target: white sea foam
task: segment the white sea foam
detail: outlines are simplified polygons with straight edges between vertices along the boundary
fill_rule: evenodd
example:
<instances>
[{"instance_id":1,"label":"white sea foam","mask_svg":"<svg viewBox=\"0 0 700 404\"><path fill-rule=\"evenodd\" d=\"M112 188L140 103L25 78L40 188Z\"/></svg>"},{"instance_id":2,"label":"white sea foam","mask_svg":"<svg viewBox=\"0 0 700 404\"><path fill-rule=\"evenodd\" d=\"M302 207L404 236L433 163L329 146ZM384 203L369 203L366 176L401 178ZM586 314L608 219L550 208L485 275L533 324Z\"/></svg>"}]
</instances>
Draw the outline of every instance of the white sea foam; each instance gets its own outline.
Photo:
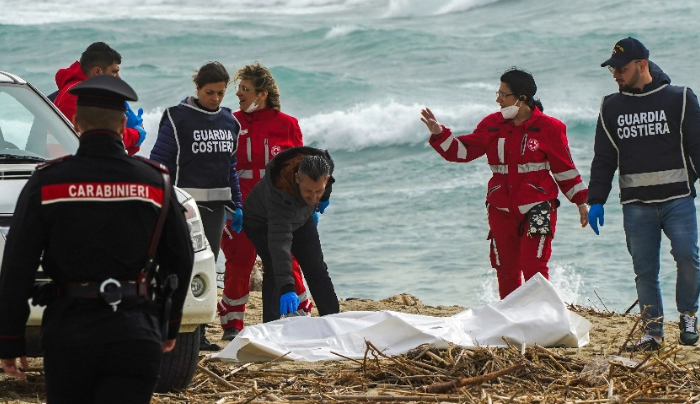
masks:
<instances>
[{"instance_id":1,"label":"white sea foam","mask_svg":"<svg viewBox=\"0 0 700 404\"><path fill-rule=\"evenodd\" d=\"M562 121L570 127L576 124L585 124L594 125L597 119L599 111L597 108L572 106L560 103L553 103L549 108L546 104L545 107L545 113Z\"/></svg>"},{"instance_id":2,"label":"white sea foam","mask_svg":"<svg viewBox=\"0 0 700 404\"><path fill-rule=\"evenodd\" d=\"M20 2L9 0L0 0L0 9L4 11L0 16L0 24L17 25L29 25L85 21L127 19L160 19L182 21L221 20L240 20L244 14L289 15L342 14L353 11L364 13L371 18L418 17L429 15L440 15L467 10L498 1L494 0L436 0L429 2L421 0L237 0L234 4L227 0L210 0L204 5L183 0L121 0L117 8L112 0L75 0L68 2L27 0Z\"/></svg>"},{"instance_id":3,"label":"white sea foam","mask_svg":"<svg viewBox=\"0 0 700 404\"><path fill-rule=\"evenodd\" d=\"M564 302L571 304L580 304L580 291L583 286L583 279L574 266L570 264L561 264L555 261L551 261L549 264L550 272L550 280Z\"/></svg>"},{"instance_id":4,"label":"white sea foam","mask_svg":"<svg viewBox=\"0 0 700 404\"><path fill-rule=\"evenodd\" d=\"M549 263L550 273L550 281L562 300L566 303L575 305L578 304L589 305L591 302L580 302L580 292L583 286L583 281L582 277L576 270L574 266L567 264L560 264L553 261ZM498 281L495 272L490 272L484 278L480 285L480 295L479 304L487 304L499 300Z\"/></svg>"},{"instance_id":5,"label":"white sea foam","mask_svg":"<svg viewBox=\"0 0 700 404\"><path fill-rule=\"evenodd\" d=\"M430 1L418 0L390 0L388 10L384 17L416 17L434 15L442 15L455 12L460 12L465 11L488 4L497 2L499 0L434 0Z\"/></svg>"},{"instance_id":6,"label":"white sea foam","mask_svg":"<svg viewBox=\"0 0 700 404\"><path fill-rule=\"evenodd\" d=\"M356 150L372 147L378 147L402 144L414 144L425 142L429 135L426 127L420 120L420 111L426 105L400 103L392 100L384 103L361 104L348 109L318 114L299 120L306 141L324 147L346 150ZM482 118L498 109L496 104L480 104L462 104L439 106L429 106L440 122L453 129L457 134L466 133L474 129ZM564 122L583 123L594 123L598 112L589 108L552 108L551 114Z\"/></svg>"},{"instance_id":7,"label":"white sea foam","mask_svg":"<svg viewBox=\"0 0 700 404\"><path fill-rule=\"evenodd\" d=\"M450 0L436 11L436 15L441 15L450 13L467 11L467 10L497 2L499 0Z\"/></svg>"},{"instance_id":8,"label":"white sea foam","mask_svg":"<svg viewBox=\"0 0 700 404\"><path fill-rule=\"evenodd\" d=\"M457 87L463 89L468 89L489 90L493 90L494 97L495 99L495 91L497 90L497 86L492 82L488 83L482 82L466 82L458 85Z\"/></svg>"},{"instance_id":9,"label":"white sea foam","mask_svg":"<svg viewBox=\"0 0 700 404\"><path fill-rule=\"evenodd\" d=\"M91 20L140 19L195 20L233 20L240 19L242 13L305 14L313 14L321 12L340 12L352 6L357 1L351 0L239 0L234 3L224 0L211 0L204 5L183 0L121 0L117 8L112 0L74 0L70 2L50 2L26 0L22 2L0 0L0 8L3 12L0 16L0 24L32 25L37 24L73 22Z\"/></svg>"},{"instance_id":10,"label":"white sea foam","mask_svg":"<svg viewBox=\"0 0 700 404\"><path fill-rule=\"evenodd\" d=\"M349 109L319 114L298 120L307 142L330 148L348 150L356 150L371 147L377 147L401 144L414 144L425 141L429 135L426 127L420 120L420 112L424 105L414 104L403 104L392 100L382 104L376 103L364 105L357 105ZM464 117L481 117L494 110L481 105L464 105L445 108L436 107L432 110L440 119L458 126L472 126L477 122L475 118Z\"/></svg>"},{"instance_id":11,"label":"white sea foam","mask_svg":"<svg viewBox=\"0 0 700 404\"><path fill-rule=\"evenodd\" d=\"M244 14L289 15L340 14L352 11L366 12L368 16L380 17L390 8L390 0L237 0L234 4L227 0L209 0L206 5L183 0L121 0L117 8L112 0L75 0L68 2L27 0L20 2L9 0L0 0L0 24L17 25L29 25L85 21L125 19L161 19L181 21L214 20L240 20Z\"/></svg>"},{"instance_id":12,"label":"white sea foam","mask_svg":"<svg viewBox=\"0 0 700 404\"><path fill-rule=\"evenodd\" d=\"M384 103L360 104L348 109L322 113L298 119L307 144L337 150L355 151L368 148L418 144L426 142L429 136L427 129L420 119L420 110L426 106L417 104L405 104L394 101ZM467 133L475 128L477 123L488 114L497 111L497 105L483 104L458 104L430 107L440 122L453 129L456 134ZM584 108L553 107L550 113L568 124L580 123L593 124L597 116L597 111ZM144 112L144 127L148 134L141 149L150 151L156 139L159 124L164 108L160 107ZM575 141L572 146L575 155L581 154Z\"/></svg>"},{"instance_id":13,"label":"white sea foam","mask_svg":"<svg viewBox=\"0 0 700 404\"><path fill-rule=\"evenodd\" d=\"M325 36L326 39L332 39L346 36L354 32L364 30L364 28L357 25L335 25L329 30Z\"/></svg>"},{"instance_id":14,"label":"white sea foam","mask_svg":"<svg viewBox=\"0 0 700 404\"><path fill-rule=\"evenodd\" d=\"M300 118L299 121L306 143L320 147L351 151L374 147L385 147L395 145L409 145L425 142L430 134L420 119L420 112L423 106L416 104L408 105L390 101L385 104L358 105L349 109L318 114L307 118ZM439 107L432 110L443 121L457 127L473 127L480 118L493 111L482 105L462 105L443 108ZM144 112L144 128L148 134L139 154L144 155L144 150L150 151L157 137L158 125L165 109L160 107Z\"/></svg>"}]
</instances>

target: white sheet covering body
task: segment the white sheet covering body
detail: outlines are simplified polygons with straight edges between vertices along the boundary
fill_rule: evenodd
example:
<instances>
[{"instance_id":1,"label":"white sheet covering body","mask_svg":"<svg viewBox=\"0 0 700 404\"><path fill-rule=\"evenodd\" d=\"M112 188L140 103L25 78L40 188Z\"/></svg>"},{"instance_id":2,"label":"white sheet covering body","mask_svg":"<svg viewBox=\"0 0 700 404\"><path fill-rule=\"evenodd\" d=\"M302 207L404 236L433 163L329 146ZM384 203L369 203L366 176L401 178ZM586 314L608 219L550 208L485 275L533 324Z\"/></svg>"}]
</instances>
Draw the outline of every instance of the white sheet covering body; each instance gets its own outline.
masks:
<instances>
[{"instance_id":1,"label":"white sheet covering body","mask_svg":"<svg viewBox=\"0 0 700 404\"><path fill-rule=\"evenodd\" d=\"M445 349L450 343L465 347L487 346L494 347L506 346L504 339L519 348L523 342L530 346L536 344L547 347L581 347L588 344L591 323L580 316L568 310L551 283L538 273L503 300L465 311L450 317L436 317L387 311L371 312L347 312L321 317L290 317L267 323L248 326L222 351L213 355L214 359L225 361L260 362L272 360L289 352L283 359L301 361L342 360L336 353L349 358L360 359L364 357L367 340L387 355L399 355L423 344Z\"/></svg>"}]
</instances>

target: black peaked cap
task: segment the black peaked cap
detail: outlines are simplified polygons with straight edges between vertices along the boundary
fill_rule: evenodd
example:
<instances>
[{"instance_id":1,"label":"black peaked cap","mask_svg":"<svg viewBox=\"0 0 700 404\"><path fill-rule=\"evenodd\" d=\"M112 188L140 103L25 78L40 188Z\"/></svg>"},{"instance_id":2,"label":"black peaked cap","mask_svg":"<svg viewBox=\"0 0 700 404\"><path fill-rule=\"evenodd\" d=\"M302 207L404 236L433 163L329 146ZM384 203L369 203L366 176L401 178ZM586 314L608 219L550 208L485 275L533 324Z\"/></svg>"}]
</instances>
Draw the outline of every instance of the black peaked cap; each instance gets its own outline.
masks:
<instances>
[{"instance_id":1,"label":"black peaked cap","mask_svg":"<svg viewBox=\"0 0 700 404\"><path fill-rule=\"evenodd\" d=\"M110 75L99 75L87 79L77 84L69 90L69 93L78 96L77 105L90 106L110 109L125 110L125 101L138 101L138 96L131 86L121 79Z\"/></svg>"}]
</instances>

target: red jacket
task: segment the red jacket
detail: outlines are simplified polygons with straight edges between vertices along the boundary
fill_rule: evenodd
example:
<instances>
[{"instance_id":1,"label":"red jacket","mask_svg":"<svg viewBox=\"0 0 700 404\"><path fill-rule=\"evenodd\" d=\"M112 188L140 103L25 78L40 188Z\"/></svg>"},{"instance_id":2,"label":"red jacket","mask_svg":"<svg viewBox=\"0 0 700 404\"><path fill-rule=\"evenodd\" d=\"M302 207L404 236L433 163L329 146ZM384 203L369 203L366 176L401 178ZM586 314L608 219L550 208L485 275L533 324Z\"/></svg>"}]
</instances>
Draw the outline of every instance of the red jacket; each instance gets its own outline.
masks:
<instances>
[{"instance_id":1,"label":"red jacket","mask_svg":"<svg viewBox=\"0 0 700 404\"><path fill-rule=\"evenodd\" d=\"M68 91L77 84L87 79L78 61L75 61L69 68L61 69L55 74L55 79L59 92L54 102L57 108L72 122L76 112L76 107L77 97ZM123 139L128 154L133 155L137 153L141 148L135 144L140 140L139 132L136 129L130 128L125 128Z\"/></svg>"},{"instance_id":2,"label":"red jacket","mask_svg":"<svg viewBox=\"0 0 700 404\"><path fill-rule=\"evenodd\" d=\"M499 112L491 114L483 119L472 134L454 137L449 129L443 126L443 131L439 134L431 136L430 141L431 146L448 161L459 162L469 162L485 154L493 174L488 184L487 202L493 207L523 214L533 206L543 201L553 200L558 196L558 187L570 201L578 205L586 202L588 192L572 159L568 145L565 126L561 121L545 115L534 107L531 117L519 125L514 126L511 120L505 120Z\"/></svg>"},{"instance_id":3,"label":"red jacket","mask_svg":"<svg viewBox=\"0 0 700 404\"><path fill-rule=\"evenodd\" d=\"M239 121L241 128L238 139L237 160L237 166L240 188L243 201L245 200L252 189L264 176L266 166L272 158L282 151L294 147L303 145L302 134L297 119L274 109L266 108L252 113L246 113L240 110L234 112L233 114Z\"/></svg>"}]
</instances>

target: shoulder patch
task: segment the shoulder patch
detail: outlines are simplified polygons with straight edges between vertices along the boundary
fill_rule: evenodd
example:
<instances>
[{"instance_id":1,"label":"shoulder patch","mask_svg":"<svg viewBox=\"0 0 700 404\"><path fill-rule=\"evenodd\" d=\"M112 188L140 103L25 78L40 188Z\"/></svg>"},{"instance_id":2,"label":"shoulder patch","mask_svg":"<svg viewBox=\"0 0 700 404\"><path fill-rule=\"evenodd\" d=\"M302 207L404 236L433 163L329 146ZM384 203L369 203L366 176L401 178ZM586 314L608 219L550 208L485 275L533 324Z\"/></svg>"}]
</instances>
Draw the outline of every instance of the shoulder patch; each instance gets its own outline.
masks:
<instances>
[{"instance_id":1,"label":"shoulder patch","mask_svg":"<svg viewBox=\"0 0 700 404\"><path fill-rule=\"evenodd\" d=\"M497 132L501 129L498 127L490 127L492 128L488 128L487 132Z\"/></svg>"},{"instance_id":2,"label":"shoulder patch","mask_svg":"<svg viewBox=\"0 0 700 404\"><path fill-rule=\"evenodd\" d=\"M66 155L55 159L44 162L36 166L36 170L39 170L44 169L54 164L68 159L74 156L72 155Z\"/></svg>"},{"instance_id":3,"label":"shoulder patch","mask_svg":"<svg viewBox=\"0 0 700 404\"><path fill-rule=\"evenodd\" d=\"M169 174L169 172L166 166L162 164L152 160L146 158L141 156L132 155L131 157L139 160L153 167L162 172Z\"/></svg>"}]
</instances>

